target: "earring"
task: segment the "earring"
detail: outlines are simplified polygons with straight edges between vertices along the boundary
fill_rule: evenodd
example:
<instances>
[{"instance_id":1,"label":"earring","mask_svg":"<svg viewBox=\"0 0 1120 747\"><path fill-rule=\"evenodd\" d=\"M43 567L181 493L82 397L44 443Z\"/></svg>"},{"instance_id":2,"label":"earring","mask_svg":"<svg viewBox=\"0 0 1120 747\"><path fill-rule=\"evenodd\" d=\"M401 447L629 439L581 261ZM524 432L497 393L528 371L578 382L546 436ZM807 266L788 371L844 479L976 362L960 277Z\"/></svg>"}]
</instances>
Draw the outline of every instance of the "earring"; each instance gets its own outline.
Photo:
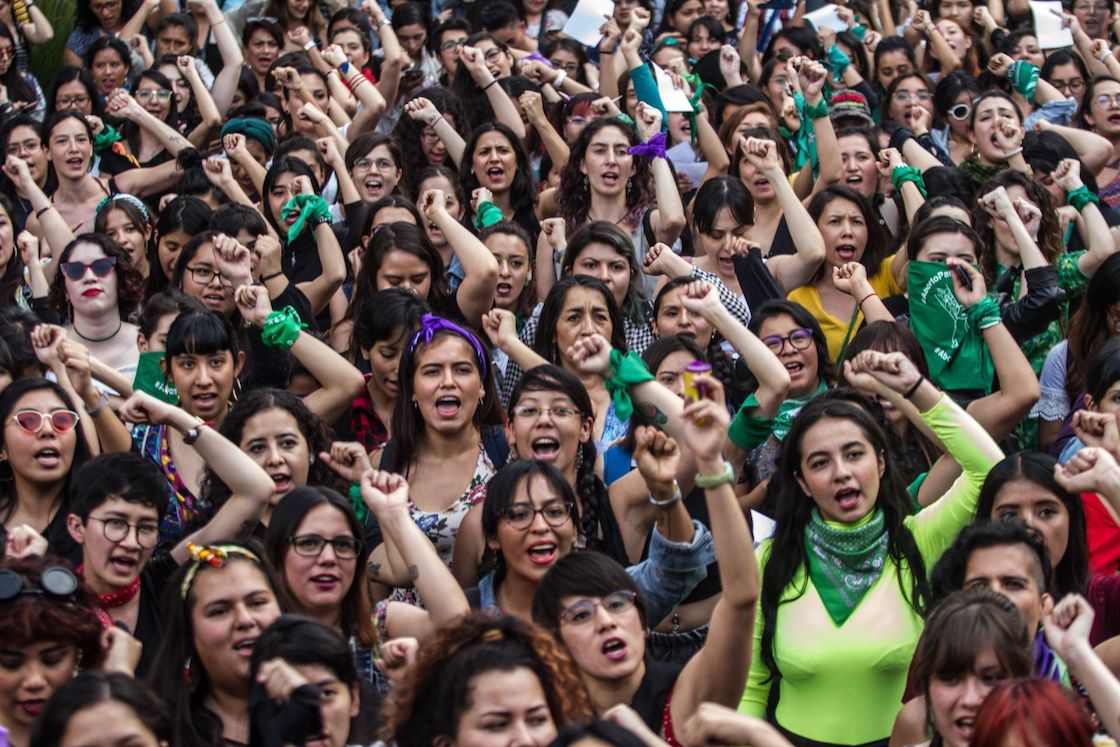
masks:
<instances>
[{"instance_id":1,"label":"earring","mask_svg":"<svg viewBox=\"0 0 1120 747\"><path fill-rule=\"evenodd\" d=\"M578 476L584 460L584 448L582 442L577 449L577 452L575 462L575 470Z\"/></svg>"},{"instance_id":2,"label":"earring","mask_svg":"<svg viewBox=\"0 0 1120 747\"><path fill-rule=\"evenodd\" d=\"M589 179L588 177L585 173L583 176L583 186L584 190L589 189Z\"/></svg>"},{"instance_id":3,"label":"earring","mask_svg":"<svg viewBox=\"0 0 1120 747\"><path fill-rule=\"evenodd\" d=\"M185 683L191 684L191 673L192 657L188 656L184 664L183 671L183 678Z\"/></svg>"}]
</instances>

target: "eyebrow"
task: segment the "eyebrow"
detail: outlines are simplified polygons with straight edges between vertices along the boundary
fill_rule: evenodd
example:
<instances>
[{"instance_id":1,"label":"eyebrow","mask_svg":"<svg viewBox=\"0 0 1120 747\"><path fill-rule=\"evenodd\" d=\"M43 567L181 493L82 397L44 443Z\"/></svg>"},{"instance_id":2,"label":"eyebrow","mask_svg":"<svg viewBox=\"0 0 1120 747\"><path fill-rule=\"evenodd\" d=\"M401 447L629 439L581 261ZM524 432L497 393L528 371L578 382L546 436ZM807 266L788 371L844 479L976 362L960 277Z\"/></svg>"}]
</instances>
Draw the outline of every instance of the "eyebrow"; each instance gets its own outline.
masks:
<instances>
[{"instance_id":1,"label":"eyebrow","mask_svg":"<svg viewBox=\"0 0 1120 747\"><path fill-rule=\"evenodd\" d=\"M855 447L861 447L864 445L862 441L856 440L855 441L851 441L841 446L839 450L843 451ZM809 454L804 458L808 459L818 455L828 456L829 452L825 450L817 450Z\"/></svg>"}]
</instances>

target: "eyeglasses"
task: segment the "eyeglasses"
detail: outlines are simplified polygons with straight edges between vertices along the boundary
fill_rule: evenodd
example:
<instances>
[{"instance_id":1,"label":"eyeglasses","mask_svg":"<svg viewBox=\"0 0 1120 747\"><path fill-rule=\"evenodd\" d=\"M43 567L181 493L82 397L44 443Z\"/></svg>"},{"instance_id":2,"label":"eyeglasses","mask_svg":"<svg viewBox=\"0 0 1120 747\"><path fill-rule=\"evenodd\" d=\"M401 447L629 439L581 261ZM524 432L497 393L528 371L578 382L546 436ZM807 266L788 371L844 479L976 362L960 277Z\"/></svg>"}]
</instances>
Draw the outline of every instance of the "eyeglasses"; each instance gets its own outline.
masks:
<instances>
[{"instance_id":1,"label":"eyeglasses","mask_svg":"<svg viewBox=\"0 0 1120 747\"><path fill-rule=\"evenodd\" d=\"M548 408L543 408L525 405L516 407L511 410L511 414L513 418L538 419L544 414L548 414L558 420L567 420L578 416L579 412L577 409L564 406Z\"/></svg>"},{"instance_id":2,"label":"eyeglasses","mask_svg":"<svg viewBox=\"0 0 1120 747\"><path fill-rule=\"evenodd\" d=\"M91 270L96 278L103 278L111 274L116 265L117 259L113 257L103 257L88 263L76 261L61 262L60 267L65 276L71 280L76 281L81 280L85 275L87 270Z\"/></svg>"},{"instance_id":3,"label":"eyeglasses","mask_svg":"<svg viewBox=\"0 0 1120 747\"><path fill-rule=\"evenodd\" d=\"M1051 85L1060 91L1076 94L1080 93L1085 87L1085 81L1079 78L1067 81L1055 79L1050 81Z\"/></svg>"},{"instance_id":4,"label":"eyeglasses","mask_svg":"<svg viewBox=\"0 0 1120 747\"><path fill-rule=\"evenodd\" d=\"M131 529L136 529L137 542L143 549L150 549L156 546L159 539L159 525L152 523L131 524L121 518L103 518L91 516L87 518L92 521L97 521L102 524L104 537L111 542L121 542L126 539Z\"/></svg>"},{"instance_id":5,"label":"eyeglasses","mask_svg":"<svg viewBox=\"0 0 1120 747\"><path fill-rule=\"evenodd\" d=\"M31 140L20 143L9 143L7 150L7 154L12 155L17 155L24 153L33 154L40 151L42 145L41 141L29 141Z\"/></svg>"},{"instance_id":6,"label":"eyeglasses","mask_svg":"<svg viewBox=\"0 0 1120 747\"><path fill-rule=\"evenodd\" d=\"M288 541L298 555L306 557L319 557L328 543L332 548L337 559L357 559L363 545L362 541L352 536L340 536L329 539L316 534L289 536Z\"/></svg>"},{"instance_id":7,"label":"eyeglasses","mask_svg":"<svg viewBox=\"0 0 1120 747\"><path fill-rule=\"evenodd\" d=\"M926 91L911 92L905 91L899 91L893 94L893 99L900 103L908 103L912 99L922 103L928 102L932 100L932 95Z\"/></svg>"},{"instance_id":8,"label":"eyeglasses","mask_svg":"<svg viewBox=\"0 0 1120 747\"><path fill-rule=\"evenodd\" d=\"M202 285L209 285L214 278L218 277L222 285L228 287L232 287L232 282L222 276L220 272L208 266L204 266L187 267L186 269L191 275L195 283Z\"/></svg>"},{"instance_id":9,"label":"eyeglasses","mask_svg":"<svg viewBox=\"0 0 1120 747\"><path fill-rule=\"evenodd\" d=\"M493 62L499 59L504 53L499 47L491 47L484 52L484 57L486 61Z\"/></svg>"},{"instance_id":10,"label":"eyeglasses","mask_svg":"<svg viewBox=\"0 0 1120 747\"><path fill-rule=\"evenodd\" d=\"M964 121L968 119L973 109L967 104L957 104L949 109L948 112L949 116L958 121Z\"/></svg>"},{"instance_id":11,"label":"eyeglasses","mask_svg":"<svg viewBox=\"0 0 1120 747\"><path fill-rule=\"evenodd\" d=\"M468 38L464 37L456 40L445 41L439 46L440 51L447 52L458 49L466 45L467 39Z\"/></svg>"},{"instance_id":12,"label":"eyeglasses","mask_svg":"<svg viewBox=\"0 0 1120 747\"><path fill-rule=\"evenodd\" d=\"M579 70L579 64L575 62L566 63L558 60L550 60L550 63L554 69L563 70L570 76L574 76L578 74Z\"/></svg>"},{"instance_id":13,"label":"eyeglasses","mask_svg":"<svg viewBox=\"0 0 1120 747\"><path fill-rule=\"evenodd\" d=\"M387 159L377 159L361 158L354 162L353 166L353 170L357 171L361 170L363 171L375 167L379 171L391 170L394 166L393 162Z\"/></svg>"},{"instance_id":14,"label":"eyeglasses","mask_svg":"<svg viewBox=\"0 0 1120 747\"><path fill-rule=\"evenodd\" d=\"M632 591L616 591L604 596L601 601L585 599L576 602L571 605L560 614L560 621L573 626L580 626L590 623L594 618L597 608L602 607L611 615L617 617L627 612L634 607L638 595Z\"/></svg>"},{"instance_id":15,"label":"eyeglasses","mask_svg":"<svg viewBox=\"0 0 1120 747\"><path fill-rule=\"evenodd\" d=\"M1102 109L1108 109L1116 106L1120 106L1120 94L1113 95L1101 94L1094 100L1097 106Z\"/></svg>"},{"instance_id":16,"label":"eyeglasses","mask_svg":"<svg viewBox=\"0 0 1120 747\"><path fill-rule=\"evenodd\" d=\"M18 424L25 432L31 435L37 435L48 421L56 434L66 433L75 428L79 417L77 412L65 409L55 410L47 413L32 409L24 409L18 411L12 416L12 420Z\"/></svg>"},{"instance_id":17,"label":"eyeglasses","mask_svg":"<svg viewBox=\"0 0 1120 747\"><path fill-rule=\"evenodd\" d=\"M518 530L528 529L532 524L537 514L541 515L549 526L555 528L561 527L569 520L572 510L571 504L559 500L550 502L540 509L534 509L528 504L515 504L506 508L503 513L507 521L512 528Z\"/></svg>"},{"instance_id":18,"label":"eyeglasses","mask_svg":"<svg viewBox=\"0 0 1120 747\"><path fill-rule=\"evenodd\" d=\"M84 94L78 95L56 98L56 108L61 109L77 108L87 105L91 100L91 96Z\"/></svg>"},{"instance_id":19,"label":"eyeglasses","mask_svg":"<svg viewBox=\"0 0 1120 747\"><path fill-rule=\"evenodd\" d=\"M148 102L154 97L165 101L171 98L172 91L164 89L140 89L135 92L135 98L140 102Z\"/></svg>"},{"instance_id":20,"label":"eyeglasses","mask_svg":"<svg viewBox=\"0 0 1120 747\"><path fill-rule=\"evenodd\" d=\"M766 337L761 340L774 354L781 354L785 347L787 340L793 349L798 350L804 350L809 348L814 343L812 331L806 328L798 328L791 331L789 335L783 337L774 335Z\"/></svg>"}]
</instances>

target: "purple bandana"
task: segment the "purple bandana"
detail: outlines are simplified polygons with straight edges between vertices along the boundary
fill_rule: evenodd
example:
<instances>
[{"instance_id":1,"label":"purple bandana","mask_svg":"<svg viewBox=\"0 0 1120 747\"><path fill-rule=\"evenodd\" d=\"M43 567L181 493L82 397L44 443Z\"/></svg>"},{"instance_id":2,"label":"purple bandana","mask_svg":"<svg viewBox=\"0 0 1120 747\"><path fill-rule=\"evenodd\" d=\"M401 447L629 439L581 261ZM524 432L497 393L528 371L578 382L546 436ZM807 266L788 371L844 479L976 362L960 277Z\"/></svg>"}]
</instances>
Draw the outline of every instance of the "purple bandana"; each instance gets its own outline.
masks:
<instances>
[{"instance_id":1,"label":"purple bandana","mask_svg":"<svg viewBox=\"0 0 1120 747\"><path fill-rule=\"evenodd\" d=\"M650 160L658 157L662 158L666 158L666 136L665 132L658 132L652 136L644 143L633 146L629 148L629 154L631 155L644 157Z\"/></svg>"},{"instance_id":2,"label":"purple bandana","mask_svg":"<svg viewBox=\"0 0 1120 747\"><path fill-rule=\"evenodd\" d=\"M422 341L426 344L430 344L437 333L442 331L451 332L465 339L474 350L479 361L481 372L481 378L485 382L488 376L488 357L479 339L470 331L444 318L430 314L425 314L422 319L421 326L411 339L408 348L408 354L411 359L418 344Z\"/></svg>"}]
</instances>

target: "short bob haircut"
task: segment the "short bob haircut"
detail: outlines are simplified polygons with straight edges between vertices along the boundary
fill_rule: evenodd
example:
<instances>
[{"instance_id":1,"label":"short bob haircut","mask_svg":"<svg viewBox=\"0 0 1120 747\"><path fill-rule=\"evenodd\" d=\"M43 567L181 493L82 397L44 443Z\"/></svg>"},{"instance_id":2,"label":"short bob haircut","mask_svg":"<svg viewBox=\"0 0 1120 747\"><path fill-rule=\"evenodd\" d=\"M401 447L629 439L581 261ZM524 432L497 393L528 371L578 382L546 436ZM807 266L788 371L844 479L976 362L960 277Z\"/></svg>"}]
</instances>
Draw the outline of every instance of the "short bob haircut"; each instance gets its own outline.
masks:
<instances>
[{"instance_id":1,"label":"short bob haircut","mask_svg":"<svg viewBox=\"0 0 1120 747\"><path fill-rule=\"evenodd\" d=\"M191 309L181 313L172 324L167 335L165 359L169 362L178 355L206 355L228 350L236 360L239 349L236 333L231 322L217 312L207 309Z\"/></svg>"},{"instance_id":2,"label":"short bob haircut","mask_svg":"<svg viewBox=\"0 0 1120 747\"><path fill-rule=\"evenodd\" d=\"M391 692L386 721L380 736L388 743L394 741L401 747L430 747L438 737L454 738L462 715L470 706L472 684L478 676L493 671L507 672L524 668L536 676L545 695L552 718L558 729L591 719L591 710L586 691L567 653L549 634L515 618L509 617L496 618L484 613L475 613L466 617L455 626L442 629L419 649L415 665L401 684Z\"/></svg>"},{"instance_id":3,"label":"short bob haircut","mask_svg":"<svg viewBox=\"0 0 1120 747\"><path fill-rule=\"evenodd\" d=\"M96 598L83 581L81 576L77 576L77 590L63 600L47 593L22 593L11 599L0 602L0 639L7 648L27 646L49 642L74 645L78 652L78 660L82 667L96 669L100 664L104 655L101 643L103 629L96 613ZM65 564L54 558L29 556L24 558L7 558L0 560L0 570L11 571L20 576L25 587L31 590L42 590L41 577L47 569ZM52 697L51 703L60 700Z\"/></svg>"},{"instance_id":4,"label":"short bob haircut","mask_svg":"<svg viewBox=\"0 0 1120 747\"><path fill-rule=\"evenodd\" d=\"M637 584L619 563L606 555L592 551L585 551L571 554L558 560L541 579L533 599L533 621L554 634L559 634L560 617L564 610L561 605L561 599L568 597L602 597L617 591L629 591L636 594L635 603L643 630L648 627L647 612Z\"/></svg>"},{"instance_id":5,"label":"short bob haircut","mask_svg":"<svg viewBox=\"0 0 1120 747\"><path fill-rule=\"evenodd\" d=\"M108 452L92 459L76 471L70 495L70 512L78 517L85 523L92 511L110 499L120 499L130 503L155 508L158 520L162 518L167 508L169 500L167 480L155 464L134 452Z\"/></svg>"},{"instance_id":6,"label":"short bob haircut","mask_svg":"<svg viewBox=\"0 0 1120 747\"><path fill-rule=\"evenodd\" d=\"M798 326L811 331L818 363L818 376L822 381L831 382L836 379L836 368L827 348L827 341L818 321L810 312L798 303L782 299L773 299L765 302L755 309L748 326L749 330L756 335L760 333L763 323L769 319L783 315L791 317Z\"/></svg>"},{"instance_id":7,"label":"short bob haircut","mask_svg":"<svg viewBox=\"0 0 1120 747\"><path fill-rule=\"evenodd\" d=\"M56 747L61 744L72 719L80 712L111 702L125 706L143 726L160 742L167 742L171 736L170 719L165 706L143 682L120 672L84 671L57 690L33 725L30 738L30 747Z\"/></svg>"},{"instance_id":8,"label":"short bob haircut","mask_svg":"<svg viewBox=\"0 0 1120 747\"><path fill-rule=\"evenodd\" d=\"M144 278L133 265L129 253L123 247L103 233L85 233L79 235L64 248L59 259L59 264L66 262L77 247L84 244L92 245L102 250L106 257L116 258L114 273L117 280L117 300L121 319L127 319L143 298ZM58 271L50 288L48 298L53 308L66 318L69 314L70 303L67 296L64 272ZM118 203L112 207L119 207Z\"/></svg>"},{"instance_id":9,"label":"short bob haircut","mask_svg":"<svg viewBox=\"0 0 1120 747\"><path fill-rule=\"evenodd\" d=\"M929 615L915 657L914 680L918 689L926 698L928 709L930 684L936 678L957 678L975 671L977 657L987 649L992 649L999 663L1001 677L1008 678L1029 676L1033 670L1032 647L1034 637L1028 630L1023 616L1007 596L984 589L968 589L949 594Z\"/></svg>"},{"instance_id":10,"label":"short bob haircut","mask_svg":"<svg viewBox=\"0 0 1120 747\"><path fill-rule=\"evenodd\" d=\"M372 614L372 604L369 596L366 566L371 549L364 539L364 533L349 500L330 488L308 486L297 488L282 498L275 508L264 537L264 547L267 559L277 570L289 598L294 600L297 596L282 573L287 552L294 552L289 538L295 534L300 524L312 510L324 505L334 508L343 516L354 538L361 543L354 578L341 603L341 623L343 635L356 638L363 646L372 647L377 644L377 633Z\"/></svg>"}]
</instances>

